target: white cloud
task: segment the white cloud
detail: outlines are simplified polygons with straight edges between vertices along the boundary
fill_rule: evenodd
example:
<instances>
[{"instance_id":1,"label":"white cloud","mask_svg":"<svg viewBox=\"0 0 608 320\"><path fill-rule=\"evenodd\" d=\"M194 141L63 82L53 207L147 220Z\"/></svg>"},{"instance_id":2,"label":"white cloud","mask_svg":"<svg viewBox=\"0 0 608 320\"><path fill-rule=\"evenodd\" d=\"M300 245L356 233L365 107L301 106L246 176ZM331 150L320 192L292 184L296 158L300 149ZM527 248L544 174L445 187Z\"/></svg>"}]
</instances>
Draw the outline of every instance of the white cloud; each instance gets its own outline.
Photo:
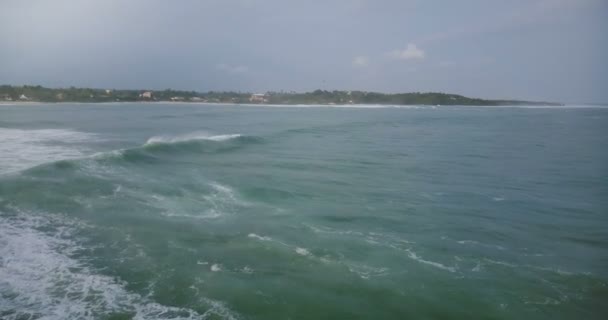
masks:
<instances>
[{"instance_id":1,"label":"white cloud","mask_svg":"<svg viewBox=\"0 0 608 320\"><path fill-rule=\"evenodd\" d=\"M246 66L235 66L222 63L216 66L217 69L220 70L233 74L238 74L245 73L249 71L249 68Z\"/></svg>"},{"instance_id":2,"label":"white cloud","mask_svg":"<svg viewBox=\"0 0 608 320\"><path fill-rule=\"evenodd\" d=\"M352 62L353 66L358 67L365 67L369 65L369 58L365 56L358 56L354 58Z\"/></svg>"},{"instance_id":3,"label":"white cloud","mask_svg":"<svg viewBox=\"0 0 608 320\"><path fill-rule=\"evenodd\" d=\"M409 43L405 49L395 50L388 53L388 56L394 59L401 60L419 60L424 59L426 55L424 51L416 46L415 44Z\"/></svg>"}]
</instances>

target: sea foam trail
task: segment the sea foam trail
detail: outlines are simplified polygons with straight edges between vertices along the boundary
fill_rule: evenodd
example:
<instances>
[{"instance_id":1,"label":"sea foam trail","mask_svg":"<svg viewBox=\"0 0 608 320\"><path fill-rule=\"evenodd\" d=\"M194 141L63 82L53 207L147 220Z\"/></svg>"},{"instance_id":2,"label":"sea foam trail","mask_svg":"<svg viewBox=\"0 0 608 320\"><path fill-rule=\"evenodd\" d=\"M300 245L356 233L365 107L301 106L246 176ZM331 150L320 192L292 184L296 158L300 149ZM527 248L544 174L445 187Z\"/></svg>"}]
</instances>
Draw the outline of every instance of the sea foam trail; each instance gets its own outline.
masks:
<instances>
[{"instance_id":1,"label":"sea foam trail","mask_svg":"<svg viewBox=\"0 0 608 320\"><path fill-rule=\"evenodd\" d=\"M72 226L79 223L56 217L52 219L39 216L33 216L21 213L16 217L7 218L0 214L0 298L0 313L5 320L30 319L94 319L103 318L113 314L130 314L135 319L204 319L215 316L224 319L234 319L238 317L220 302L204 298L201 300L209 309L202 314L190 309L163 305L126 290L123 283L111 277L100 274L70 256L82 249L72 238ZM38 228L57 223L62 224L55 234L42 233Z\"/></svg>"},{"instance_id":2,"label":"sea foam trail","mask_svg":"<svg viewBox=\"0 0 608 320\"><path fill-rule=\"evenodd\" d=\"M250 206L250 204L242 199L235 190L228 186L220 184L216 182L211 182L207 184L210 188L208 193L202 194L184 191L183 197L176 198L171 196L166 196L154 194L149 197L153 205L162 210L162 215L166 217L175 218L200 219L214 219L219 218L228 214L234 214L238 208ZM185 202L188 197L196 206L188 206Z\"/></svg>"}]
</instances>

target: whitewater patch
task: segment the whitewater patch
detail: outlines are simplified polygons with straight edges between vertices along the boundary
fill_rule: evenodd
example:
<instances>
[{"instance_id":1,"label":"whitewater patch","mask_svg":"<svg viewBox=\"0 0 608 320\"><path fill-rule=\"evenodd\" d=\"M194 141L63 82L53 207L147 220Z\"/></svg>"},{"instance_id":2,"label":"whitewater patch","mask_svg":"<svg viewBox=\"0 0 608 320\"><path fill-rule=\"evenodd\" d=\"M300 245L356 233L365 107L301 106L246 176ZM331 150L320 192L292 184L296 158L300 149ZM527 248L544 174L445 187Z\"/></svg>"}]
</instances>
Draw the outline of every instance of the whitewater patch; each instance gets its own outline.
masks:
<instances>
[{"instance_id":1,"label":"whitewater patch","mask_svg":"<svg viewBox=\"0 0 608 320\"><path fill-rule=\"evenodd\" d=\"M228 186L221 184L217 182L210 182L209 185L214 191L210 194L203 197L210 202L214 203L219 200L219 201L228 204L245 206L249 204L237 198L236 193L234 189Z\"/></svg>"},{"instance_id":2,"label":"whitewater patch","mask_svg":"<svg viewBox=\"0 0 608 320\"><path fill-rule=\"evenodd\" d=\"M221 302L203 298L203 302L209 309L202 315L191 309L162 305L125 289L125 283L113 277L100 274L85 264L73 258L74 254L83 249L73 238L74 227L80 225L78 221L60 217L49 218L20 213L16 216L8 217L0 215L0 298L0 314L8 320L39 318L44 319L98 319L114 314L130 314L135 319L204 319L208 317L217 316L227 319L237 319L236 315ZM55 224L60 224L52 229L56 232L43 232L38 229Z\"/></svg>"},{"instance_id":3,"label":"whitewater patch","mask_svg":"<svg viewBox=\"0 0 608 320\"><path fill-rule=\"evenodd\" d=\"M225 185L214 182L207 183L208 191L202 194L188 189L180 189L180 195L164 195L158 194L144 195L143 200L159 210L161 215L171 218L202 219L216 219L227 215L236 213L239 207L246 207L250 204L239 197L234 189Z\"/></svg>"},{"instance_id":4,"label":"whitewater patch","mask_svg":"<svg viewBox=\"0 0 608 320\"><path fill-rule=\"evenodd\" d=\"M241 273L248 274L253 274L254 270L248 266L246 266L240 269Z\"/></svg>"},{"instance_id":5,"label":"whitewater patch","mask_svg":"<svg viewBox=\"0 0 608 320\"><path fill-rule=\"evenodd\" d=\"M60 160L84 157L88 150L82 146L83 143L100 140L96 135L89 133L65 129L34 129L30 130L16 129L0 128L0 174L13 172L29 168L37 165Z\"/></svg>"},{"instance_id":6,"label":"whitewater patch","mask_svg":"<svg viewBox=\"0 0 608 320\"><path fill-rule=\"evenodd\" d=\"M307 249L299 247L298 246L295 250L296 253L303 256L309 256L310 254L310 253Z\"/></svg>"},{"instance_id":7,"label":"whitewater patch","mask_svg":"<svg viewBox=\"0 0 608 320\"><path fill-rule=\"evenodd\" d=\"M248 203L240 199L232 188L229 187L216 182L211 182L209 185L213 191L202 196L205 202L212 207L206 211L208 216L221 216L227 213L236 213L236 207L245 207L249 205Z\"/></svg>"}]
</instances>

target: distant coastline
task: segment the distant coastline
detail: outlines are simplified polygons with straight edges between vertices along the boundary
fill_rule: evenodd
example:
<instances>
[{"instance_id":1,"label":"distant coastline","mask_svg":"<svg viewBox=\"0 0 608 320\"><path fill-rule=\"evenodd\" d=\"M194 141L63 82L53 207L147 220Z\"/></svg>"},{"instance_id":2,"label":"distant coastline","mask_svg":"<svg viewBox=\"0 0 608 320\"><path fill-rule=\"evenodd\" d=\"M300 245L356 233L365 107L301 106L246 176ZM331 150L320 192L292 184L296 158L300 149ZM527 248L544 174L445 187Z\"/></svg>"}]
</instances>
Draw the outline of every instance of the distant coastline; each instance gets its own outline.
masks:
<instances>
[{"instance_id":1,"label":"distant coastline","mask_svg":"<svg viewBox=\"0 0 608 320\"><path fill-rule=\"evenodd\" d=\"M0 90L0 104L68 103L105 103L128 102L160 102L214 104L241 104L248 105L252 104L275 105L436 105L503 106L529 105L534 106L563 106L564 104L555 102L512 100L502 100L471 98L455 94L432 92L419 92L390 94L362 91L332 91L318 90L303 93L291 92L277 92L255 93L227 91L220 92L216 91L201 92L166 89L167 90L132 90L110 89L80 88L48 88L40 86L23 86L1 85Z\"/></svg>"}]
</instances>

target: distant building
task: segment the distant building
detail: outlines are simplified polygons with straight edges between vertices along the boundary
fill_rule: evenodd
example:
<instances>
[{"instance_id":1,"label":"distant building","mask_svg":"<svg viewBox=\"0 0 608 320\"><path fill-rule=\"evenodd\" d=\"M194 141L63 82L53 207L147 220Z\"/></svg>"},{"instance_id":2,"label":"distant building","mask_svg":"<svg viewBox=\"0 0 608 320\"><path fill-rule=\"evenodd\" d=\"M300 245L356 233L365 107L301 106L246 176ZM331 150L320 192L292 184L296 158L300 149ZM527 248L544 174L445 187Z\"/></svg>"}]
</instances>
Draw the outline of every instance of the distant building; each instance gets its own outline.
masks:
<instances>
[{"instance_id":1,"label":"distant building","mask_svg":"<svg viewBox=\"0 0 608 320\"><path fill-rule=\"evenodd\" d=\"M152 92L148 91L144 92L139 95L139 98L144 99L152 99L153 97L153 96Z\"/></svg>"},{"instance_id":2,"label":"distant building","mask_svg":"<svg viewBox=\"0 0 608 320\"><path fill-rule=\"evenodd\" d=\"M174 96L176 97L171 97L170 100L174 102L180 101L184 101L185 99L182 97Z\"/></svg>"},{"instance_id":3,"label":"distant building","mask_svg":"<svg viewBox=\"0 0 608 320\"><path fill-rule=\"evenodd\" d=\"M19 96L19 100L21 100L25 101L30 100L26 95L22 94Z\"/></svg>"},{"instance_id":4,"label":"distant building","mask_svg":"<svg viewBox=\"0 0 608 320\"><path fill-rule=\"evenodd\" d=\"M207 100L202 99L204 98L198 97L192 97L190 100L194 102L202 102Z\"/></svg>"},{"instance_id":5,"label":"distant building","mask_svg":"<svg viewBox=\"0 0 608 320\"><path fill-rule=\"evenodd\" d=\"M249 99L250 102L257 103L263 103L268 102L267 95L265 94L252 94L250 98Z\"/></svg>"},{"instance_id":6,"label":"distant building","mask_svg":"<svg viewBox=\"0 0 608 320\"><path fill-rule=\"evenodd\" d=\"M112 92L112 90L108 89L105 90L106 95L110 95Z\"/></svg>"}]
</instances>

